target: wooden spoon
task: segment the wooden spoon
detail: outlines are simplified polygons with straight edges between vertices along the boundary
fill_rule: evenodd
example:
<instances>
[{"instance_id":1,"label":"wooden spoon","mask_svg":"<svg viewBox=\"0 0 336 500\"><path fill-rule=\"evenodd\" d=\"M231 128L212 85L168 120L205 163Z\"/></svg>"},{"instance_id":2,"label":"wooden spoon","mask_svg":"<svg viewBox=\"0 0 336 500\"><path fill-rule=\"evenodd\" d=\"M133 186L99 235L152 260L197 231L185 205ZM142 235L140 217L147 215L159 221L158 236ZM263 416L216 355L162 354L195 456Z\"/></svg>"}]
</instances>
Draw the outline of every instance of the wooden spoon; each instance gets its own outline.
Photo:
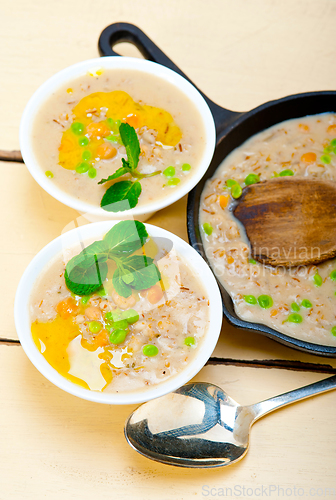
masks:
<instances>
[{"instance_id":1,"label":"wooden spoon","mask_svg":"<svg viewBox=\"0 0 336 500\"><path fill-rule=\"evenodd\" d=\"M336 256L336 182L318 180L302 178L286 178L273 179L248 186L244 188L241 197L233 202L230 208L235 216L244 226L252 247L251 252L253 257L260 262L274 266L280 265L288 267L294 266L320 263Z\"/></svg>"}]
</instances>

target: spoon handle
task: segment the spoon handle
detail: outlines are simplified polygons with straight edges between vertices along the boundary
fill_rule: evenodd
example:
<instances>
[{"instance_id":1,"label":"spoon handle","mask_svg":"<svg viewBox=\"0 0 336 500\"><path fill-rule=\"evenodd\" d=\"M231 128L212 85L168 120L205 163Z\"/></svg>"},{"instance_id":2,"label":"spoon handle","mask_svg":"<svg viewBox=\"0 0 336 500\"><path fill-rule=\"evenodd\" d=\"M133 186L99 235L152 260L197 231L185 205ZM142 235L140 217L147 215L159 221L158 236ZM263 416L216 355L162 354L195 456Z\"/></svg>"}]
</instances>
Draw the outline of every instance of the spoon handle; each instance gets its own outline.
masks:
<instances>
[{"instance_id":1,"label":"spoon handle","mask_svg":"<svg viewBox=\"0 0 336 500\"><path fill-rule=\"evenodd\" d=\"M250 406L249 408L255 413L254 421L268 413L281 407L317 394L319 394L336 388L336 375L312 384L303 387L274 397L260 402Z\"/></svg>"}]
</instances>

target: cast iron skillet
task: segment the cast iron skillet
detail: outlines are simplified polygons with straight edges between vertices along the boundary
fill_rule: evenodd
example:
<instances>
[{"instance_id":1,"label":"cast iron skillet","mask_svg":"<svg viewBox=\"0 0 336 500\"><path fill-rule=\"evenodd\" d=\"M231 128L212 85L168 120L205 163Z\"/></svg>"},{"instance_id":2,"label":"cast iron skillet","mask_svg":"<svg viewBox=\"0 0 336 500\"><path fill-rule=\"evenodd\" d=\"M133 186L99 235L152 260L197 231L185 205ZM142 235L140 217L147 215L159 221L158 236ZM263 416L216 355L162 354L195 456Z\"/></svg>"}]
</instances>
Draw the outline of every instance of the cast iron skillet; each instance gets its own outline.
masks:
<instances>
[{"instance_id":1,"label":"cast iron skillet","mask_svg":"<svg viewBox=\"0 0 336 500\"><path fill-rule=\"evenodd\" d=\"M330 91L314 92L294 95L266 103L248 112L238 113L220 107L199 91L209 105L215 121L217 138L215 153L212 161L205 175L196 187L188 195L187 220L188 234L190 243L202 256L208 262L203 247L199 229L198 218L200 199L205 182L212 176L219 165L229 153L253 135L277 123L289 119L326 112L336 112L336 91ZM133 25L124 23L118 23L108 26L101 34L99 40L99 51L102 56L119 56L112 48L115 44L126 41L135 45L145 58L169 68L181 75L197 88L183 72L137 27ZM219 282L223 301L223 312L230 323L239 328L256 331L285 345L313 354L336 357L336 347L319 345L295 339L261 324L244 321L236 315L231 297Z\"/></svg>"}]
</instances>

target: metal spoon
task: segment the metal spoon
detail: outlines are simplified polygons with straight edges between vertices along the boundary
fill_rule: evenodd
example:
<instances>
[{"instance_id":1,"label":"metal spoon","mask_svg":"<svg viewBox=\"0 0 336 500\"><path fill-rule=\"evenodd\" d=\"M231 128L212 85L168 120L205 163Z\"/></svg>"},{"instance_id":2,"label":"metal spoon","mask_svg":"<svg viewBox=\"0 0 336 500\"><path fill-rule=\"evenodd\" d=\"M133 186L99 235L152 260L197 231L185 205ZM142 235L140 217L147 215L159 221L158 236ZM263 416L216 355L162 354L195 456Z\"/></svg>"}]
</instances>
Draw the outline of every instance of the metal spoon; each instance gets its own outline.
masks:
<instances>
[{"instance_id":1,"label":"metal spoon","mask_svg":"<svg viewBox=\"0 0 336 500\"><path fill-rule=\"evenodd\" d=\"M319 393L328 391L336 387L336 375L321 381L280 395L249 406L240 406L221 389L217 386L206 383L190 383L167 395L151 401L142 405L132 413L125 425L125 435L128 442L136 451L149 458L166 464L187 467L203 468L225 466L240 460L247 453L249 442L249 433L251 425L262 416L281 407Z\"/></svg>"}]
</instances>

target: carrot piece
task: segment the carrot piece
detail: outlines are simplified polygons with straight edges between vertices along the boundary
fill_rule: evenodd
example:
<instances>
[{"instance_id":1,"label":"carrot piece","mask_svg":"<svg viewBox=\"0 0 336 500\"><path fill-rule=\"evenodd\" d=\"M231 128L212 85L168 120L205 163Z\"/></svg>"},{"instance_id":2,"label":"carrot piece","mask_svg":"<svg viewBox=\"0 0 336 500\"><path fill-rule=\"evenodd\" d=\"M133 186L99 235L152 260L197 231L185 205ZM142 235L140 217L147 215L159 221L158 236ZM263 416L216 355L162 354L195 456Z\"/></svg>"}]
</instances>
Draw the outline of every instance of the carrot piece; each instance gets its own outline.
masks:
<instances>
[{"instance_id":1,"label":"carrot piece","mask_svg":"<svg viewBox=\"0 0 336 500\"><path fill-rule=\"evenodd\" d=\"M230 199L230 196L220 195L219 198L219 203L221 208L223 209L227 206Z\"/></svg>"},{"instance_id":2,"label":"carrot piece","mask_svg":"<svg viewBox=\"0 0 336 500\"><path fill-rule=\"evenodd\" d=\"M232 264L234 262L234 258L231 256L227 256L227 260L228 264Z\"/></svg>"},{"instance_id":3,"label":"carrot piece","mask_svg":"<svg viewBox=\"0 0 336 500\"><path fill-rule=\"evenodd\" d=\"M300 123L299 125L299 129L302 131L308 132L310 130L308 125Z\"/></svg>"},{"instance_id":4,"label":"carrot piece","mask_svg":"<svg viewBox=\"0 0 336 500\"><path fill-rule=\"evenodd\" d=\"M104 143L99 145L97 148L96 152L98 157L102 159L109 159L113 158L116 154L117 152L116 148L109 144L104 142Z\"/></svg>"},{"instance_id":5,"label":"carrot piece","mask_svg":"<svg viewBox=\"0 0 336 500\"><path fill-rule=\"evenodd\" d=\"M134 128L138 128L139 126L139 118L136 114L132 114L132 115L126 117L125 121L131 126Z\"/></svg>"},{"instance_id":6,"label":"carrot piece","mask_svg":"<svg viewBox=\"0 0 336 500\"><path fill-rule=\"evenodd\" d=\"M273 317L277 315L278 314L278 310L277 309L273 309L270 313L270 316Z\"/></svg>"},{"instance_id":7,"label":"carrot piece","mask_svg":"<svg viewBox=\"0 0 336 500\"><path fill-rule=\"evenodd\" d=\"M101 122L100 123L92 122L87 126L86 131L89 136L93 138L104 137L108 137L106 136L110 135L110 130L107 125Z\"/></svg>"},{"instance_id":8,"label":"carrot piece","mask_svg":"<svg viewBox=\"0 0 336 500\"><path fill-rule=\"evenodd\" d=\"M109 335L107 331L107 330L104 329L99 332L99 333L94 339L94 345L97 347L103 347L107 345L109 345Z\"/></svg>"},{"instance_id":9,"label":"carrot piece","mask_svg":"<svg viewBox=\"0 0 336 500\"><path fill-rule=\"evenodd\" d=\"M334 125L330 125L327 129L327 132L332 135L336 135L336 124L332 124Z\"/></svg>"},{"instance_id":10,"label":"carrot piece","mask_svg":"<svg viewBox=\"0 0 336 500\"><path fill-rule=\"evenodd\" d=\"M80 309L75 300L71 297L68 298L58 303L56 307L56 309L61 318L66 319L68 318L75 313L78 313Z\"/></svg>"},{"instance_id":11,"label":"carrot piece","mask_svg":"<svg viewBox=\"0 0 336 500\"><path fill-rule=\"evenodd\" d=\"M301 157L301 161L305 162L306 163L312 163L316 161L316 154L312 152L310 152L303 154Z\"/></svg>"}]
</instances>

